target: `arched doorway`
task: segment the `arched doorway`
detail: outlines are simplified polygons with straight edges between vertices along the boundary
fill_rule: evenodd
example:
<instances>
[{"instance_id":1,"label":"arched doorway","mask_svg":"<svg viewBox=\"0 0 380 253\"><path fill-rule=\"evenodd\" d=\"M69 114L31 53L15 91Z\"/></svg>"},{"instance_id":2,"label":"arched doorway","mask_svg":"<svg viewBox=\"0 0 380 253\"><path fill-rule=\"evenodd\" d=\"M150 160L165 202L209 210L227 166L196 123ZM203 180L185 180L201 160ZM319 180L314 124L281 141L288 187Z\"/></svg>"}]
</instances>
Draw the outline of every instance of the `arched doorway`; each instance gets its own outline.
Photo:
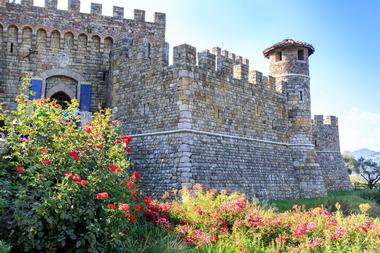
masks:
<instances>
[{"instance_id":1,"label":"arched doorway","mask_svg":"<svg viewBox=\"0 0 380 253\"><path fill-rule=\"evenodd\" d=\"M50 98L51 100L55 100L63 109L67 108L67 102L70 102L71 98L65 92L61 91L54 93Z\"/></svg>"}]
</instances>

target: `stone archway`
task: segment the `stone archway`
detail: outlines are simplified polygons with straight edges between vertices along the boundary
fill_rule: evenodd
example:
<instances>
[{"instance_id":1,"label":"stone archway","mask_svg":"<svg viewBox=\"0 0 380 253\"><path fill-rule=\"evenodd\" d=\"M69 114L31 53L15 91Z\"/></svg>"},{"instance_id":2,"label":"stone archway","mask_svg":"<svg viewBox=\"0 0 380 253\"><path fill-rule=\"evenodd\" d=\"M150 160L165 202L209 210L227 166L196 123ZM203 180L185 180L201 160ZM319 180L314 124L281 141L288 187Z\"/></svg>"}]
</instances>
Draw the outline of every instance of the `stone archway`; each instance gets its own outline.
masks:
<instances>
[{"instance_id":1,"label":"stone archway","mask_svg":"<svg viewBox=\"0 0 380 253\"><path fill-rule=\"evenodd\" d=\"M68 95L72 99L77 99L80 104L80 84L84 82L84 78L79 74L71 70L67 69L51 69L46 71L41 74L42 82L42 98L49 98L55 93L61 91ZM52 85L55 81L57 85ZM59 78L62 82L58 82Z\"/></svg>"},{"instance_id":2,"label":"stone archway","mask_svg":"<svg viewBox=\"0 0 380 253\"><path fill-rule=\"evenodd\" d=\"M50 95L50 99L55 100L63 109L67 108L67 103L70 102L71 98L65 92L61 91L54 93L51 97Z\"/></svg>"}]
</instances>

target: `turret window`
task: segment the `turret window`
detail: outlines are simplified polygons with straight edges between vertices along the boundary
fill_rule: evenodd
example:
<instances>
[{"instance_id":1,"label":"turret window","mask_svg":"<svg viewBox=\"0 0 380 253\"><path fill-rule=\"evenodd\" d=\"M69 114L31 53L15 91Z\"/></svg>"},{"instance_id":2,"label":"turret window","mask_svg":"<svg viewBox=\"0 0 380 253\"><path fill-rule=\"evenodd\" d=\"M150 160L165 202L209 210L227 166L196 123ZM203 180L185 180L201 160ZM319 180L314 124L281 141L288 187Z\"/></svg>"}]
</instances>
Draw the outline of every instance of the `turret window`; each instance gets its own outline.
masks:
<instances>
[{"instance_id":1,"label":"turret window","mask_svg":"<svg viewBox=\"0 0 380 253\"><path fill-rule=\"evenodd\" d=\"M277 62L282 61L282 52L280 51L278 52L276 52L275 57L275 61Z\"/></svg>"},{"instance_id":2,"label":"turret window","mask_svg":"<svg viewBox=\"0 0 380 253\"><path fill-rule=\"evenodd\" d=\"M299 91L299 98L301 102L304 100L303 95L303 91Z\"/></svg>"},{"instance_id":3,"label":"turret window","mask_svg":"<svg viewBox=\"0 0 380 253\"><path fill-rule=\"evenodd\" d=\"M305 59L304 54L304 50L298 50L298 60L304 61Z\"/></svg>"}]
</instances>

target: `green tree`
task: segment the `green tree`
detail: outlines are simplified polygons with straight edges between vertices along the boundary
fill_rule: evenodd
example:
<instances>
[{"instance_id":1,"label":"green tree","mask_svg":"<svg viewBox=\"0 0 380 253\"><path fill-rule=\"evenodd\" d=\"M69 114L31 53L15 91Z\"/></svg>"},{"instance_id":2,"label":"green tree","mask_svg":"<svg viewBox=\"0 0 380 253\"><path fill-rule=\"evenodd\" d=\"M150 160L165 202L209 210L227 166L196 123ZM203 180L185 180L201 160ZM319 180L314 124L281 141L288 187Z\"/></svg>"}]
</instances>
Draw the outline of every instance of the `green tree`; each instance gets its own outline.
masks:
<instances>
[{"instance_id":1,"label":"green tree","mask_svg":"<svg viewBox=\"0 0 380 253\"><path fill-rule=\"evenodd\" d=\"M359 173L358 166L359 165L358 162L352 154L352 153L348 151L344 151L342 156L346 166L349 173L350 175L353 172Z\"/></svg>"},{"instance_id":2,"label":"green tree","mask_svg":"<svg viewBox=\"0 0 380 253\"><path fill-rule=\"evenodd\" d=\"M359 173L367 182L368 188L372 190L375 186L378 181L379 183L380 177L380 165L373 161L368 159L364 159L362 156L361 158L359 158L357 162L358 164Z\"/></svg>"}]
</instances>

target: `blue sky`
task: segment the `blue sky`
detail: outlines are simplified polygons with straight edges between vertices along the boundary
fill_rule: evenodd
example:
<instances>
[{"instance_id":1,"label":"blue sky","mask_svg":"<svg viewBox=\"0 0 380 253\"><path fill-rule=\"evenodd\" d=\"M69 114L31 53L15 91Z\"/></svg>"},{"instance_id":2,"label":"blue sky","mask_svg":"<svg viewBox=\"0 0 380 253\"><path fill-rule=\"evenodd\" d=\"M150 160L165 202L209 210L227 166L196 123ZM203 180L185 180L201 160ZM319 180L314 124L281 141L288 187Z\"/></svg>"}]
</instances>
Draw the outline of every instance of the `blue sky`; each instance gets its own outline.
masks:
<instances>
[{"instance_id":1,"label":"blue sky","mask_svg":"<svg viewBox=\"0 0 380 253\"><path fill-rule=\"evenodd\" d=\"M103 14L110 15L113 5L124 6L126 18L132 18L134 9L146 9L147 20L151 20L155 11L167 13L167 40L171 47L184 43L196 46L198 50L219 46L249 59L251 68L267 73L268 66L261 50L287 37L312 43L317 50L310 60L311 71L312 114L335 115L339 117L342 150L354 150L365 147L380 151L380 79L378 75L380 71L380 1L360 0L237 0L127 0L93 0L92 2L103 3ZM82 0L82 11L89 12L90 1ZM59 5L64 8L66 0L61 0ZM44 0L34 0L40 6Z\"/></svg>"}]
</instances>

